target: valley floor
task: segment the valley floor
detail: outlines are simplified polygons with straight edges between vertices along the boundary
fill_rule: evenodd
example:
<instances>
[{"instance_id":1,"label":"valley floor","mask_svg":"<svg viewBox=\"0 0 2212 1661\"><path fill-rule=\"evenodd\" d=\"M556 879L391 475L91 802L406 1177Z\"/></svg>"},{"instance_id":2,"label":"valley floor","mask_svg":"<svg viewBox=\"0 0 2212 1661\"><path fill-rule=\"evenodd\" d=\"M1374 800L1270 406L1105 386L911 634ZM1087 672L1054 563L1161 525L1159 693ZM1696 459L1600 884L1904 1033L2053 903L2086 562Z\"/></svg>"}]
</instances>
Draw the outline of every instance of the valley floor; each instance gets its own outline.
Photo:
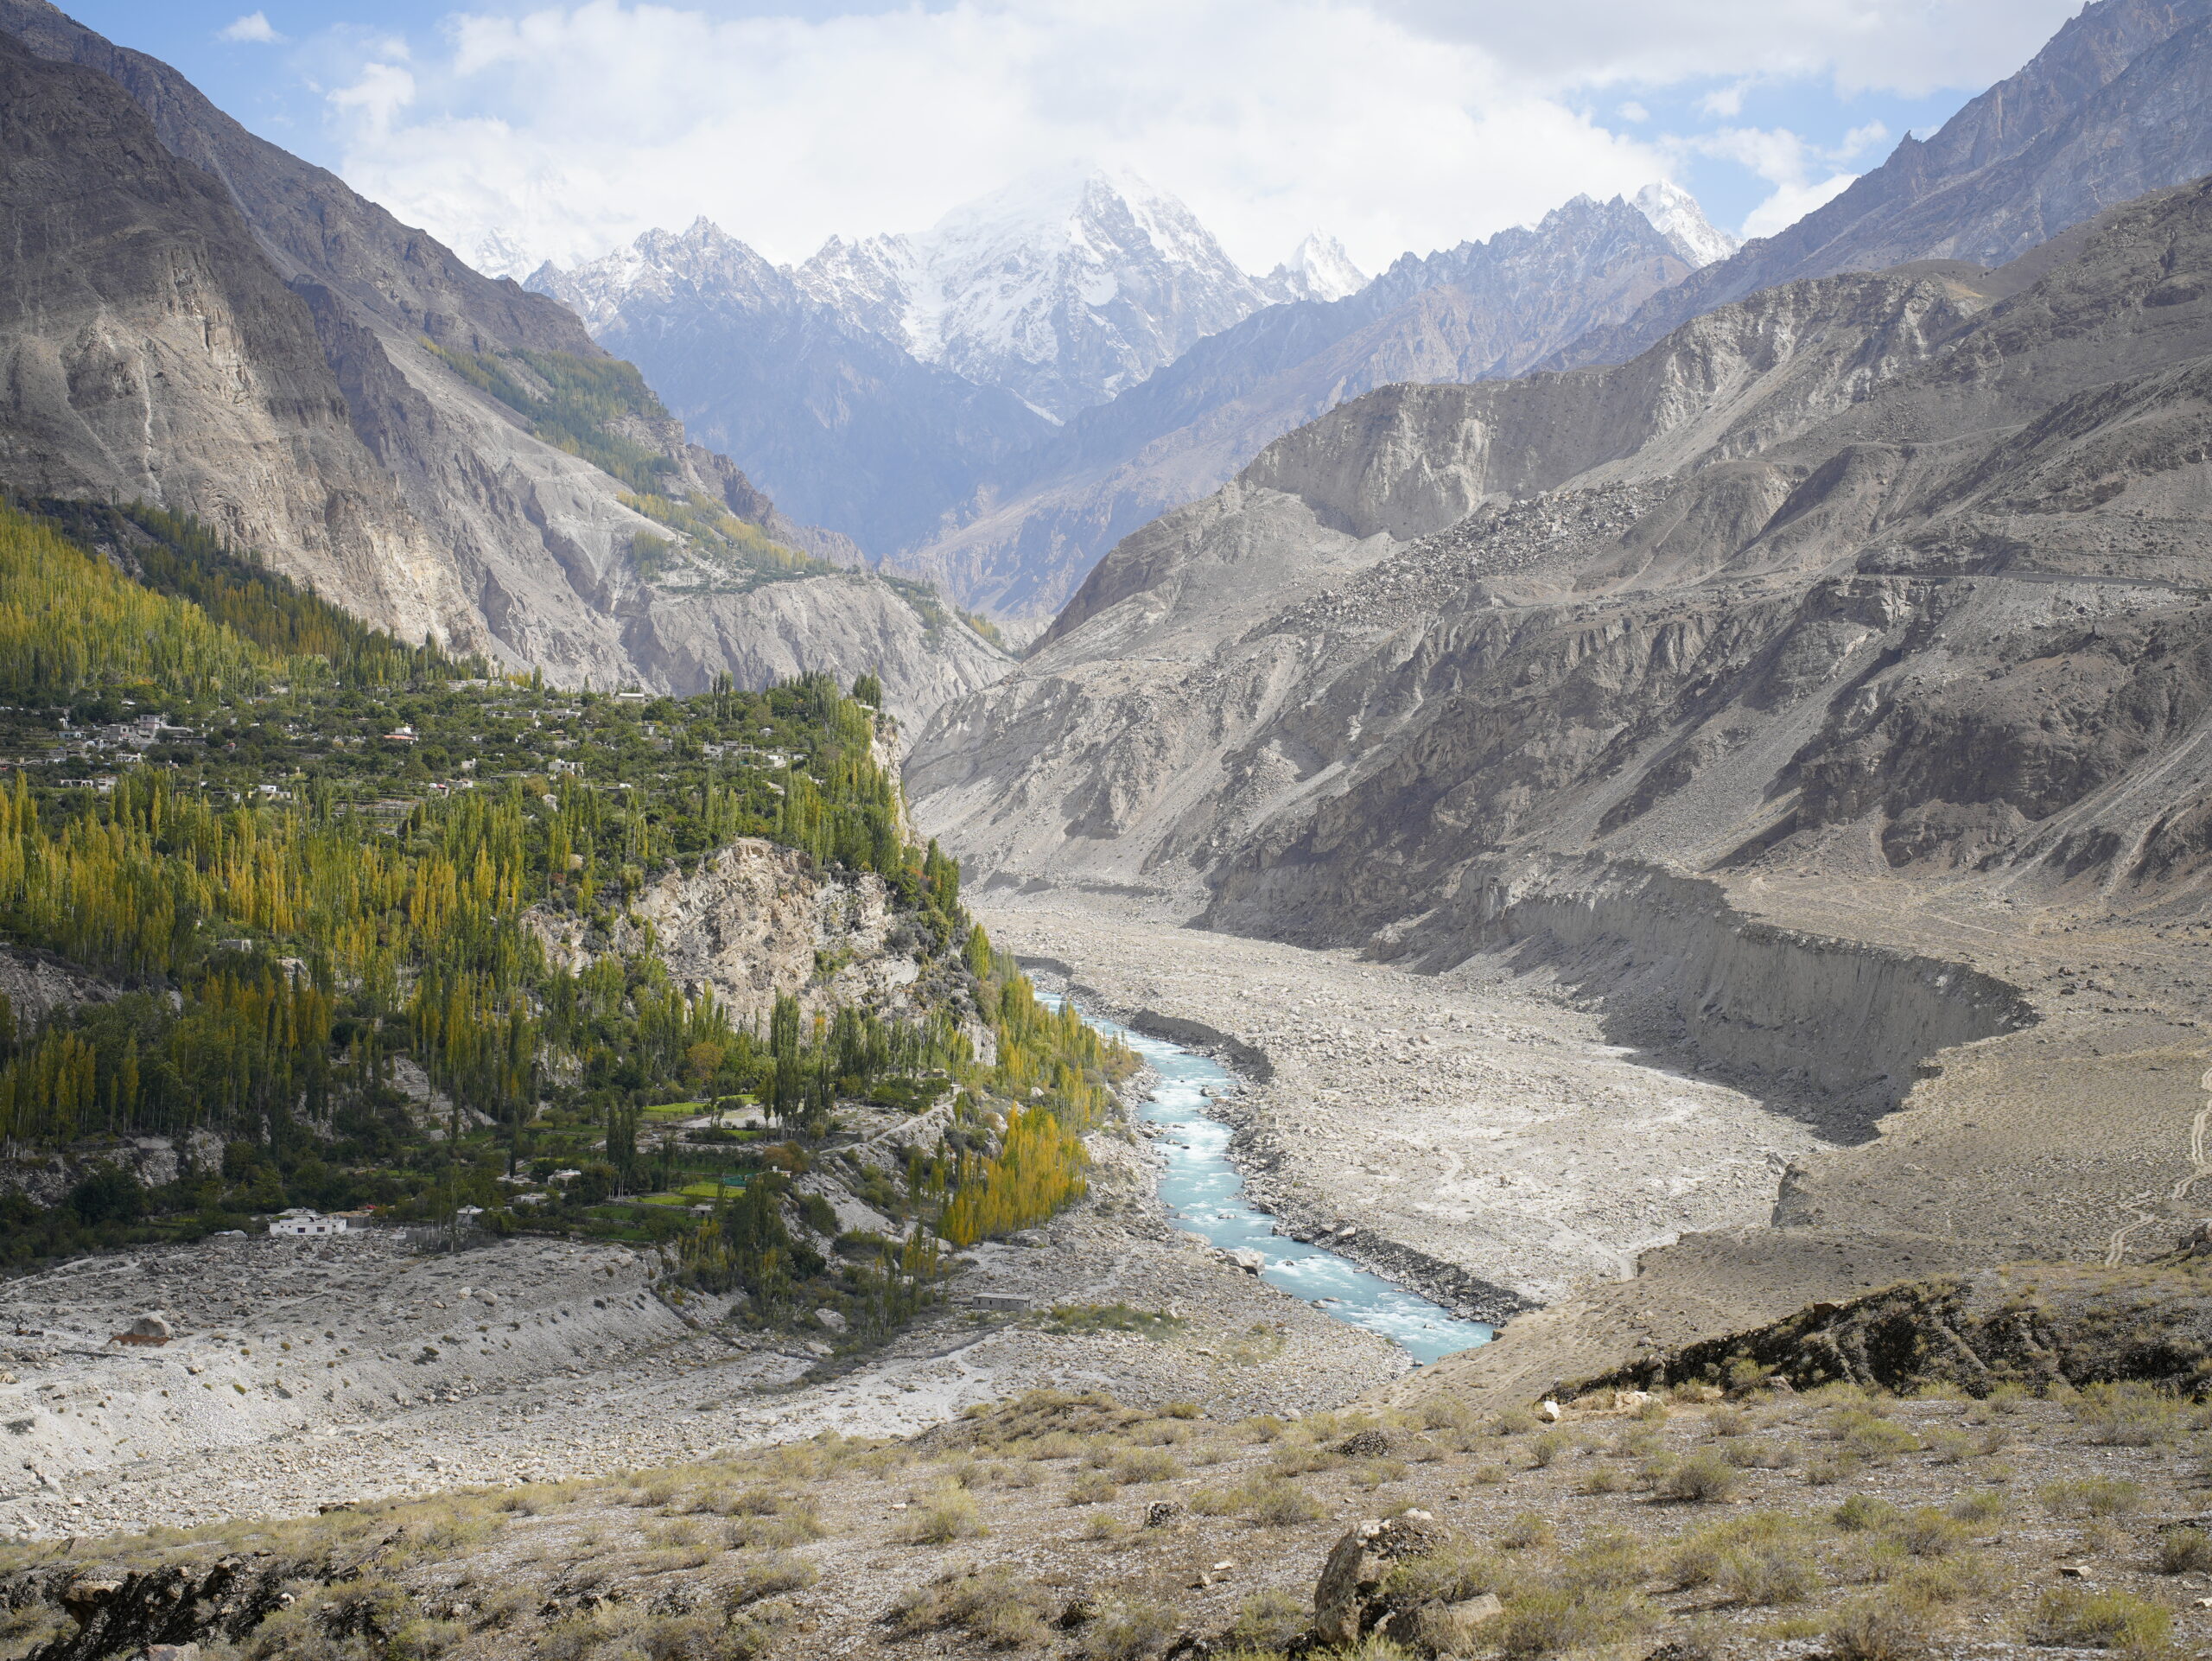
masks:
<instances>
[{"instance_id":1,"label":"valley floor","mask_svg":"<svg viewBox=\"0 0 2212 1661\"><path fill-rule=\"evenodd\" d=\"M1424 1259L1456 1267L1525 1302L1549 1303L1586 1284L1632 1277L1639 1253L1691 1232L1764 1225L1771 1214L1784 1168L1827 1147L1811 1126L1738 1091L1688 1075L1605 1040L1595 1014L1480 955L1443 975L1414 974L1357 956L1185 929L1126 903L1056 894L984 904L977 911L1001 947L1065 967L1078 996L1143 1028L1148 1017L1208 1027L1264 1055L1266 1077L1222 1105L1241 1128L1236 1155L1255 1196L1303 1235L1353 1225L1360 1231L1338 1248L1389 1275ZM1449 1283L1426 1289L1454 1302Z\"/></svg>"},{"instance_id":2,"label":"valley floor","mask_svg":"<svg viewBox=\"0 0 2212 1661\"><path fill-rule=\"evenodd\" d=\"M1166 1222L1153 1195L1153 1154L1140 1140L1096 1135L1090 1199L1020 1244L984 1244L948 1285L949 1301L879 1352L843 1358L801 1336L745 1333L720 1322L720 1301L694 1299L677 1308L651 1291L652 1258L620 1247L523 1238L442 1256L414 1256L377 1231L321 1242L244 1238L85 1260L13 1282L0 1291L0 1417L10 1433L0 1473L0 1531L43 1538L313 1512L334 1503L450 1487L582 1478L818 1435L903 1435L1033 1386L1103 1389L1138 1407L1190 1400L1214 1414L1294 1413L1336 1406L1406 1371L1403 1352L1244 1274ZM178 1333L162 1347L119 1347L111 1338L158 1309ZM1027 1295L1030 1313L985 1315L966 1306L982 1290ZM1169 1320L1119 1331L1114 1305Z\"/></svg>"}]
</instances>

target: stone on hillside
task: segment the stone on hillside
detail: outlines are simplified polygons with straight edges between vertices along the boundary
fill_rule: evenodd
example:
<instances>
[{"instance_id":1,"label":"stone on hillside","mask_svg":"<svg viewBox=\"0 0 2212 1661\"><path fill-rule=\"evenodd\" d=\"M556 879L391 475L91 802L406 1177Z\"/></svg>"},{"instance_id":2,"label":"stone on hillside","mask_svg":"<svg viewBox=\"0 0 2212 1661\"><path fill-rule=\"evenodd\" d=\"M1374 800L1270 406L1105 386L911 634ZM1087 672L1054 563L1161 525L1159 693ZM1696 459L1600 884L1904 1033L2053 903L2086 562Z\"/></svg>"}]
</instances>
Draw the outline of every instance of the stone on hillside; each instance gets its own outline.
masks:
<instances>
[{"instance_id":1,"label":"stone on hillside","mask_svg":"<svg viewBox=\"0 0 2212 1661\"><path fill-rule=\"evenodd\" d=\"M1382 1595L1382 1584L1396 1562L1432 1556L1450 1536L1429 1519L1402 1517L1387 1520L1366 1519L1340 1538L1326 1558L1315 1590L1313 1632L1316 1642L1323 1645L1350 1645L1376 1627L1392 1613Z\"/></svg>"}]
</instances>

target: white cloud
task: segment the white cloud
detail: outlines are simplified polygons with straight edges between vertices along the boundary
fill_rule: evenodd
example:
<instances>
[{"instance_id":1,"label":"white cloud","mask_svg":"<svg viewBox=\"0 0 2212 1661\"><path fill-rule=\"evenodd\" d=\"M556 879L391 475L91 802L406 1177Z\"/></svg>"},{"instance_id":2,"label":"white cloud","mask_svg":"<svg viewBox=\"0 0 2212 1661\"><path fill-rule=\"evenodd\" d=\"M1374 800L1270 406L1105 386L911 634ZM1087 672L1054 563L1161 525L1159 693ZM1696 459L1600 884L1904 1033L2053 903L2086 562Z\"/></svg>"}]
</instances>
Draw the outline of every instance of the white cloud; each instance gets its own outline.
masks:
<instances>
[{"instance_id":1,"label":"white cloud","mask_svg":"<svg viewBox=\"0 0 2212 1661\"><path fill-rule=\"evenodd\" d=\"M1268 270L1315 223L1326 224L1363 264L1534 219L1577 192L1630 192L1667 170L1656 145L1613 134L1562 101L1529 91L1478 45L1434 41L1355 0L972 0L810 22L785 16L719 19L679 6L590 0L519 14L454 17L435 58L418 43L410 80L380 59L333 99L348 181L409 220L467 249L493 230L563 260L593 255L653 224L680 226L702 212L776 259L803 258L829 233L912 228L1026 170L1086 156L1131 169L1183 197L1248 266Z\"/></svg>"},{"instance_id":2,"label":"white cloud","mask_svg":"<svg viewBox=\"0 0 2212 1661\"><path fill-rule=\"evenodd\" d=\"M1738 233L1745 239L1772 236L1840 194L1855 181L1856 175L1838 172L1819 180L1781 184L1747 216Z\"/></svg>"},{"instance_id":3,"label":"white cloud","mask_svg":"<svg viewBox=\"0 0 2212 1661\"><path fill-rule=\"evenodd\" d=\"M272 26L264 11L257 10L240 16L218 31L218 39L235 42L271 44L283 42L287 39Z\"/></svg>"},{"instance_id":4,"label":"white cloud","mask_svg":"<svg viewBox=\"0 0 2212 1661\"><path fill-rule=\"evenodd\" d=\"M363 66L355 82L328 94L330 105L353 119L365 142L390 138L397 118L414 101L416 88L413 75L397 65L373 60Z\"/></svg>"},{"instance_id":5,"label":"white cloud","mask_svg":"<svg viewBox=\"0 0 2212 1661\"><path fill-rule=\"evenodd\" d=\"M2081 7L2082 0L1548 0L1546 4L1469 4L1466 0L1376 0L1394 16L1440 40L1477 40L1510 67L1556 86L1643 80L1663 85L1705 76L1832 76L1845 92L1875 89L1916 96L1944 87L1980 87L2012 73Z\"/></svg>"},{"instance_id":6,"label":"white cloud","mask_svg":"<svg viewBox=\"0 0 2212 1661\"><path fill-rule=\"evenodd\" d=\"M1852 130L1837 148L1816 146L1787 129L1726 128L1676 141L1682 149L1735 162L1770 185L1770 192L1747 216L1738 232L1746 239L1771 235L1832 199L1852 183L1857 175L1840 168L1887 137L1886 129L1878 121Z\"/></svg>"},{"instance_id":7,"label":"white cloud","mask_svg":"<svg viewBox=\"0 0 2212 1661\"><path fill-rule=\"evenodd\" d=\"M1702 95L1698 101L1698 109L1706 116L1730 120L1740 114L1745 99L1750 89L1749 82L1740 80L1730 86L1709 92Z\"/></svg>"},{"instance_id":8,"label":"white cloud","mask_svg":"<svg viewBox=\"0 0 2212 1661\"><path fill-rule=\"evenodd\" d=\"M1030 169L1086 157L1134 169L1185 199L1249 268L1268 270L1314 224L1328 226L1363 266L1534 220L1571 194L1632 192L1689 150L1740 161L1769 188L1747 229L1840 187L1887 134L1875 123L1821 152L1790 134L1739 126L1746 94L1810 75L1849 89L1980 86L2023 63L2079 0L1551 0L1542 8L1428 0L944 0L863 12L774 16L724 0L542 0L537 9L454 13L431 48L368 37L348 43L343 73L322 74L342 169L353 185L461 249L493 237L564 262L593 256L653 225L680 226L703 213L779 261L803 258L827 235L914 228ZM1662 136L1642 101L1624 102L1601 125L1590 92L1715 85L1703 102L1719 133Z\"/></svg>"}]
</instances>

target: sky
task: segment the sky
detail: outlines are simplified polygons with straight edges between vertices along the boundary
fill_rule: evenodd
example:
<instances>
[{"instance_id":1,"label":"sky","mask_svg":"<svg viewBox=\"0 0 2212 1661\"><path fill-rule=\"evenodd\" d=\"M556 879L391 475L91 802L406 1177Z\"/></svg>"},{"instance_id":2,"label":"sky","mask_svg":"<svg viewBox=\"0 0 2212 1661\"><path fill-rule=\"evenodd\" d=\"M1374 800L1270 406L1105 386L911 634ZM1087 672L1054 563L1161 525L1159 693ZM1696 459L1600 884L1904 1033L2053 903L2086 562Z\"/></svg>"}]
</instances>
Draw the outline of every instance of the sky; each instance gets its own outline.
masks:
<instances>
[{"instance_id":1,"label":"sky","mask_svg":"<svg viewBox=\"0 0 2212 1661\"><path fill-rule=\"evenodd\" d=\"M655 226L681 227L702 213L778 263L802 259L829 236L925 229L949 209L1032 172L1084 162L1133 171L1185 201L1242 264L1263 273L1313 230L1337 236L1364 270L1534 220L1578 193L1606 197L1664 177L1696 194L1715 223L1745 236L1777 231L2032 56L2080 0L930 0L907 5L837 0L484 0L460 8L430 0L63 0L65 10L116 41L168 60L251 130L316 162L487 268L519 276L544 258L572 265Z\"/></svg>"}]
</instances>

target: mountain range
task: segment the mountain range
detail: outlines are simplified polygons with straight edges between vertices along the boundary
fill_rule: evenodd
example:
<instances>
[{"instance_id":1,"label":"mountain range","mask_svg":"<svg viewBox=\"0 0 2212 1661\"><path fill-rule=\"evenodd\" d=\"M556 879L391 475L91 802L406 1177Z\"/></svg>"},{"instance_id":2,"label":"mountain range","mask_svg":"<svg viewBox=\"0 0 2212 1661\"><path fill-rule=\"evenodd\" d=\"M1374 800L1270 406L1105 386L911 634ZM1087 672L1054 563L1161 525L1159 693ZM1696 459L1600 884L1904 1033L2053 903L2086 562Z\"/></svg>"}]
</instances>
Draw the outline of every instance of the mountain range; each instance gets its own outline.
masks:
<instances>
[{"instance_id":1,"label":"mountain range","mask_svg":"<svg viewBox=\"0 0 2212 1661\"><path fill-rule=\"evenodd\" d=\"M703 220L679 235L655 230L596 262L531 273L528 286L567 302L602 345L636 361L695 431L734 455L793 511L846 532L874 555L944 581L964 602L1007 615L1047 616L1106 546L1142 521L1217 484L1268 441L1339 399L1391 379L1502 373L1629 313L1654 292L1734 247L1675 187L1652 185L1632 203L1572 203L1539 225L1425 258L1408 256L1371 283L1333 240L1315 234L1264 278L1243 272L1186 207L1131 175L1084 168L1033 178L953 211L926 233L830 240L803 264L780 269ZM1468 297L1438 307L1419 296L1447 287Z\"/></svg>"}]
</instances>

